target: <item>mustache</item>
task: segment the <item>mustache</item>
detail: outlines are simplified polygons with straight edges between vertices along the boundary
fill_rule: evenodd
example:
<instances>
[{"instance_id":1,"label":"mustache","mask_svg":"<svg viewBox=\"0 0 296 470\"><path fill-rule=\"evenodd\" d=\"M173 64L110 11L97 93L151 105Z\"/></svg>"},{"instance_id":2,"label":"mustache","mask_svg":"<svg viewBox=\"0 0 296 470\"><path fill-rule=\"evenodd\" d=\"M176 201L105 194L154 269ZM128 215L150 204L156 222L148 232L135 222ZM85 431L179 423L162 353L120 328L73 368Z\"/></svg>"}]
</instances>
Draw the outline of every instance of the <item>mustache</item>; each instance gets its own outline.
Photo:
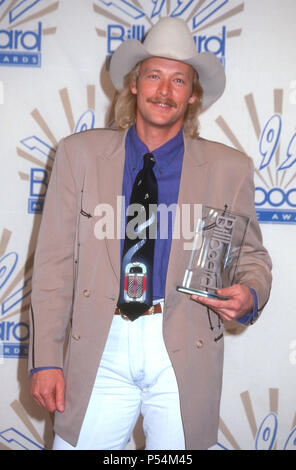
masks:
<instances>
[{"instance_id":1,"label":"mustache","mask_svg":"<svg viewBox=\"0 0 296 470\"><path fill-rule=\"evenodd\" d=\"M156 98L148 98L147 101L148 102L155 104L162 104L170 106L176 108L177 106L174 100L173 100L169 98L164 99Z\"/></svg>"}]
</instances>

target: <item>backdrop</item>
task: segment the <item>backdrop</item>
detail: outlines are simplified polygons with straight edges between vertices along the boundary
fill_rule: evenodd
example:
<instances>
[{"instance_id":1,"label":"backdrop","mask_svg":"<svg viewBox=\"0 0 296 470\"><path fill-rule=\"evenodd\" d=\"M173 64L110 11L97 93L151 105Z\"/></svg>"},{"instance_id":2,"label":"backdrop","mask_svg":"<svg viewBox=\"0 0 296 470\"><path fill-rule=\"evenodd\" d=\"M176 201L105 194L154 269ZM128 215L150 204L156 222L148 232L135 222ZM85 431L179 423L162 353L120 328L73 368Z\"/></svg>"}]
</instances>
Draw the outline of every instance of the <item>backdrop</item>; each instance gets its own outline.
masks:
<instances>
[{"instance_id":1,"label":"backdrop","mask_svg":"<svg viewBox=\"0 0 296 470\"><path fill-rule=\"evenodd\" d=\"M29 333L28 318L33 257L47 186L58 140L71 133L105 125L114 91L105 69L106 58L127 38L141 39L150 26L160 17L169 15L185 19L193 34L198 51L211 51L219 57L226 70L227 86L223 97L201 117L201 136L222 142L244 151L254 159L257 213L266 246L269 250L274 264L274 281L270 301L259 321L247 330L235 324L229 326L226 336L225 367L219 435L219 442L212 449L296 449L296 406L295 402L296 368L295 261L296 207L296 129L295 0L185 0L0 0L0 181L1 204L0 251L0 372L1 382L0 417L0 448L37 450L51 445L51 418L34 404L28 393L27 360ZM140 422L128 446L132 449L144 446Z\"/></svg>"}]
</instances>

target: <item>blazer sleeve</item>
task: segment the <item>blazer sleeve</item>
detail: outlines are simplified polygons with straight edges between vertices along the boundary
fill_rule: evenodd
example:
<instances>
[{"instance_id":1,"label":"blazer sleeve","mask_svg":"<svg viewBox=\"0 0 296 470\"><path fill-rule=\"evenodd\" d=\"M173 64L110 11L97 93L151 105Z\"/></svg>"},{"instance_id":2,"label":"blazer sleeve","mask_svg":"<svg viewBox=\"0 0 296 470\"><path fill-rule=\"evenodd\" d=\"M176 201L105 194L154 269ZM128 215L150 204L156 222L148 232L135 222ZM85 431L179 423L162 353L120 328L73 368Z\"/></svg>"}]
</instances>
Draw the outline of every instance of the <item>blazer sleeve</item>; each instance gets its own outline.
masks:
<instances>
[{"instance_id":1,"label":"blazer sleeve","mask_svg":"<svg viewBox=\"0 0 296 470\"><path fill-rule=\"evenodd\" d=\"M77 211L77 193L72 169L66 150L65 140L62 140L58 147L48 187L35 254L33 273L31 301L30 330L29 369L40 367L63 367L63 355L66 330L71 317L74 285L74 253Z\"/></svg>"},{"instance_id":2,"label":"blazer sleeve","mask_svg":"<svg viewBox=\"0 0 296 470\"><path fill-rule=\"evenodd\" d=\"M241 256L239 265L236 276L236 282L243 284L256 291L258 303L258 316L268 300L270 293L272 278L271 272L272 268L272 264L271 259L266 249L263 245L261 232L259 224L257 220L256 212L254 202L254 167L251 158L245 159L248 166L247 171L242 172L242 177L233 206L233 210L250 216L250 222ZM251 315L250 317L251 324L255 320Z\"/></svg>"}]
</instances>

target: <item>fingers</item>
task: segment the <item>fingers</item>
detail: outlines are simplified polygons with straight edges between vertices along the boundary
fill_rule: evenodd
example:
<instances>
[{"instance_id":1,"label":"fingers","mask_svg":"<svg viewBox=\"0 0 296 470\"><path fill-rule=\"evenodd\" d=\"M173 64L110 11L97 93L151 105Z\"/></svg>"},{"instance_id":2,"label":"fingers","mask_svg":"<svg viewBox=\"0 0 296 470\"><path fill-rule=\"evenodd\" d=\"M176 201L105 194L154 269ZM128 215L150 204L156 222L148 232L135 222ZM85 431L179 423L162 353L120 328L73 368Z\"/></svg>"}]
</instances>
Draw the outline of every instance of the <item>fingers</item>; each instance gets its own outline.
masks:
<instances>
[{"instance_id":1,"label":"fingers","mask_svg":"<svg viewBox=\"0 0 296 470\"><path fill-rule=\"evenodd\" d=\"M233 298L225 300L215 299L213 298L200 296L196 295L192 295L191 298L196 301L210 307L211 308L217 310L221 310L219 309L226 310L231 310L236 307L236 302Z\"/></svg>"},{"instance_id":2,"label":"fingers","mask_svg":"<svg viewBox=\"0 0 296 470\"><path fill-rule=\"evenodd\" d=\"M59 382L57 385L56 390L56 395L55 399L56 409L57 411L62 412L64 411L64 399L65 387L64 382L62 383Z\"/></svg>"},{"instance_id":3,"label":"fingers","mask_svg":"<svg viewBox=\"0 0 296 470\"><path fill-rule=\"evenodd\" d=\"M233 320L233 313L236 307L236 302L231 299L229 300L222 300L209 298L201 296L193 295L190 297L197 302L202 304L210 308L214 311L219 314L221 318L225 321L229 321Z\"/></svg>"},{"instance_id":4,"label":"fingers","mask_svg":"<svg viewBox=\"0 0 296 470\"><path fill-rule=\"evenodd\" d=\"M46 404L44 400L40 394L32 387L31 388L30 392L34 399L37 404L41 407L45 409L46 409Z\"/></svg>"},{"instance_id":5,"label":"fingers","mask_svg":"<svg viewBox=\"0 0 296 470\"><path fill-rule=\"evenodd\" d=\"M248 287L238 284L225 288L219 289L217 291L218 295L229 298L227 300L223 300L210 298L194 295L191 296L192 300L194 300L210 308L218 314L220 315L223 320L227 321L231 321L241 317L247 313L251 312L253 308L253 297Z\"/></svg>"},{"instance_id":6,"label":"fingers","mask_svg":"<svg viewBox=\"0 0 296 470\"><path fill-rule=\"evenodd\" d=\"M64 397L65 385L63 375L60 370L52 369L35 372L31 378L31 386L30 388L31 394L38 405L50 412L58 411L63 412L64 410Z\"/></svg>"},{"instance_id":7,"label":"fingers","mask_svg":"<svg viewBox=\"0 0 296 470\"><path fill-rule=\"evenodd\" d=\"M54 392L49 391L45 390L41 392L37 389L33 387L31 390L31 394L38 405L50 412L54 412L56 409Z\"/></svg>"},{"instance_id":8,"label":"fingers","mask_svg":"<svg viewBox=\"0 0 296 470\"><path fill-rule=\"evenodd\" d=\"M38 400L37 400L47 411L52 412L56 411L56 407L55 394L54 392L45 390L46 391L41 392Z\"/></svg>"}]
</instances>

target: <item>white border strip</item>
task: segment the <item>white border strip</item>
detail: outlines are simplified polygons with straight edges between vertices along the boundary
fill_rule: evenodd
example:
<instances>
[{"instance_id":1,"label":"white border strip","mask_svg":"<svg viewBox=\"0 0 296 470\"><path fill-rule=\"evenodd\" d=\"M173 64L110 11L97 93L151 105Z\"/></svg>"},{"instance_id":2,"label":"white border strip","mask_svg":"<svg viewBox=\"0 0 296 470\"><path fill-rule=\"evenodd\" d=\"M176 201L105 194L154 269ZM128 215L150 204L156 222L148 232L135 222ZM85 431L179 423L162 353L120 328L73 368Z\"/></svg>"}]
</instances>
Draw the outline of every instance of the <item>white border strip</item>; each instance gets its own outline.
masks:
<instances>
[{"instance_id":1,"label":"white border strip","mask_svg":"<svg viewBox=\"0 0 296 470\"><path fill-rule=\"evenodd\" d=\"M0 104L3 104L4 102L4 88L3 81L0 81Z\"/></svg>"}]
</instances>

